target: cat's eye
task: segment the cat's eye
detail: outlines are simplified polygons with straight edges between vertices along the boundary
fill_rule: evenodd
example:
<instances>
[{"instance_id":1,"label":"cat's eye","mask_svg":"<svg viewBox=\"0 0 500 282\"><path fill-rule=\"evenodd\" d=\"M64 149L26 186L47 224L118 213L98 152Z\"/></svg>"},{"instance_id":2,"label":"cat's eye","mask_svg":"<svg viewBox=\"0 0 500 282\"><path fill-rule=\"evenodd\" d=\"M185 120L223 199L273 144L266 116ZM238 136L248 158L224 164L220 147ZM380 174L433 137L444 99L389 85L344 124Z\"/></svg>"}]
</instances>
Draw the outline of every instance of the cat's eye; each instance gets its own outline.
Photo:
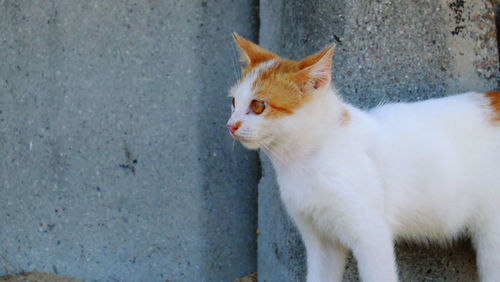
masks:
<instances>
[{"instance_id":1,"label":"cat's eye","mask_svg":"<svg viewBox=\"0 0 500 282\"><path fill-rule=\"evenodd\" d=\"M265 110L266 106L266 102L257 100L253 100L251 103L251 108L255 114L260 114Z\"/></svg>"},{"instance_id":2,"label":"cat's eye","mask_svg":"<svg viewBox=\"0 0 500 282\"><path fill-rule=\"evenodd\" d=\"M233 96L232 101L232 105L234 109L235 107L235 99Z\"/></svg>"}]
</instances>

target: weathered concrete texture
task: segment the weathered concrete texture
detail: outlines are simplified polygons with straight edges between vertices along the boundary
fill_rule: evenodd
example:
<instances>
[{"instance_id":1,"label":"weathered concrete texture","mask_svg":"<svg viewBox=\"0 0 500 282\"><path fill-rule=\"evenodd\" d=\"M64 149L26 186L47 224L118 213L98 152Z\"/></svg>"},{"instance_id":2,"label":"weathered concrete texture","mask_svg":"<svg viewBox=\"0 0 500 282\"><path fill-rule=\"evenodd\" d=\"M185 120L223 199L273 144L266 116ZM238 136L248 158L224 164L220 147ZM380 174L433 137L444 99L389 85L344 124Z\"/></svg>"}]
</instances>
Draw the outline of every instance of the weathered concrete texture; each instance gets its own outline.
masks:
<instances>
[{"instance_id":1,"label":"weathered concrete texture","mask_svg":"<svg viewBox=\"0 0 500 282\"><path fill-rule=\"evenodd\" d=\"M256 40L256 8L253 1L45 1L38 2L2 0L0 7L0 273L38 270L65 274L92 281L229 281L255 270L256 190L260 169L257 155L234 145L225 128L230 106L226 90L236 80L231 32L236 31L249 38Z\"/></svg>"},{"instance_id":2,"label":"weathered concrete texture","mask_svg":"<svg viewBox=\"0 0 500 282\"><path fill-rule=\"evenodd\" d=\"M346 101L363 108L371 107L384 102L419 100L472 90L483 91L497 88L499 75L497 46L492 4L486 1L390 1L386 0L372 1L318 1L278 1L262 0L260 4L261 23L259 36L261 45L285 57L298 59L315 52L332 43L337 43L333 65L333 81ZM263 157L263 178L259 186L259 211L258 268L260 281L301 281L305 273L303 247L299 241L300 236L283 213L274 174L267 158ZM400 245L397 249L400 278L404 281L442 280L473 281L477 279L474 256L469 243L456 243L452 249ZM354 261L351 257L343 280L358 280Z\"/></svg>"}]
</instances>

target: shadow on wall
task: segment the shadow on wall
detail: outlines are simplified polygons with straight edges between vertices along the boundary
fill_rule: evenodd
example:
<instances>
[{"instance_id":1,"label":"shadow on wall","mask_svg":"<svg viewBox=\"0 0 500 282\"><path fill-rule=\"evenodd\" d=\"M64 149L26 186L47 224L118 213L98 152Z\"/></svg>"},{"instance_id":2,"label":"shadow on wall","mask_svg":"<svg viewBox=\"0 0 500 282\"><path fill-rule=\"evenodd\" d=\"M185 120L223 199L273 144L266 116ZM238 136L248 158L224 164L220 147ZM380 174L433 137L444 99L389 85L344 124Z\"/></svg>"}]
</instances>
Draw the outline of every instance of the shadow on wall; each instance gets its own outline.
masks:
<instances>
[{"instance_id":1,"label":"shadow on wall","mask_svg":"<svg viewBox=\"0 0 500 282\"><path fill-rule=\"evenodd\" d=\"M196 110L201 138L199 138L200 155L203 171L203 194L206 224L204 225L203 236L206 243L203 252L206 258L203 273L224 272L228 281L247 274L256 270L257 245L256 241L257 219L257 189L261 174L260 162L257 152L247 150L233 140L227 132L226 123L231 111L230 100L227 96L229 88L237 81L240 68L231 32L236 31L244 33L257 42L258 26L258 0L245 5L249 12L245 18L234 18L238 4L231 3L223 9L211 1L202 1L201 19L195 44L200 55L201 83L204 87L199 98L201 107ZM247 273L233 273L228 268L229 264L241 269L248 269ZM233 251L239 247L241 258L228 261ZM226 22L240 22L230 26ZM221 41L211 38L223 37ZM223 17L213 17L220 13Z\"/></svg>"}]
</instances>

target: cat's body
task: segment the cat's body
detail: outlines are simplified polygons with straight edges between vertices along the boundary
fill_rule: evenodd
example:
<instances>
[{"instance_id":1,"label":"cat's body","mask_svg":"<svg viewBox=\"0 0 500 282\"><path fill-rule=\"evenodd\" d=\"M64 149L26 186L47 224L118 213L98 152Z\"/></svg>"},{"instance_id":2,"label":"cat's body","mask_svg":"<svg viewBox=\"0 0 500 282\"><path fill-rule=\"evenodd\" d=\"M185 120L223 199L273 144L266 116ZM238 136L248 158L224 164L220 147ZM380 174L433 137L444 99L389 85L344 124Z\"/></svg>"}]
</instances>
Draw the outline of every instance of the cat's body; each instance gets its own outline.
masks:
<instances>
[{"instance_id":1,"label":"cat's body","mask_svg":"<svg viewBox=\"0 0 500 282\"><path fill-rule=\"evenodd\" d=\"M230 91L236 102L229 126L232 135L249 148L262 148L271 159L277 174L282 200L301 233L307 251L308 281L341 281L347 249L351 249L357 261L361 277L365 281L397 281L397 275L393 243L397 239L446 242L464 233L471 235L478 257L479 274L484 282L500 280L500 92L469 93L414 103L387 104L365 112L342 102L330 85L330 64L333 48L324 50L299 62L284 60L236 36L248 66L241 81ZM255 107L255 101L262 101L265 110Z\"/></svg>"},{"instance_id":2,"label":"cat's body","mask_svg":"<svg viewBox=\"0 0 500 282\"><path fill-rule=\"evenodd\" d=\"M392 241L399 238L424 241L429 240L438 241L449 240L466 231L475 238L492 219L491 227L496 229L496 237L487 250L493 253L496 245L496 261L490 258L485 263L489 263L496 272L496 277L500 279L500 215L500 127L491 123L489 116L484 114L489 104L483 94L471 93L417 103L386 105L367 113L349 107L350 123L343 125L325 123L335 130L329 131L316 125L320 120L310 120L312 125L300 134L315 135L311 131L322 130L322 138L303 155L295 156L292 149L279 157L269 154L276 170L281 195L288 212L297 224L301 233L310 232L313 241L321 234L338 239L341 243L354 251L363 278L367 281L390 281L395 272L393 266ZM309 262L309 277L322 272L314 272L313 262ZM316 255L322 257L326 246L318 246ZM311 245L319 242L309 242L304 238L307 249L315 249ZM364 244L374 244L372 253ZM334 281L330 279L309 279L313 281ZM312 260L313 252L308 252L308 260ZM292 146L308 145L297 142ZM323 101L321 107L329 105ZM326 265L325 270L332 269Z\"/></svg>"}]
</instances>

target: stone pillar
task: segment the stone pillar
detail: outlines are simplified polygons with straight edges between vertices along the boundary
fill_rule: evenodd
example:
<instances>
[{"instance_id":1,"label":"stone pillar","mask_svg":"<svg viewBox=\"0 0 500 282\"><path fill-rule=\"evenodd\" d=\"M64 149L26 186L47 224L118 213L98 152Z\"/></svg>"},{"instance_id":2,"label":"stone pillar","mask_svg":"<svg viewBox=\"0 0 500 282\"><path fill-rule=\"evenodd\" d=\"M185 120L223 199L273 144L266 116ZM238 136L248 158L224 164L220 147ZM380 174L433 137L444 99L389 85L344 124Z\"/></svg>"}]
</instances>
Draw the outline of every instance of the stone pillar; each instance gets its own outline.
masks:
<instances>
[{"instance_id":1,"label":"stone pillar","mask_svg":"<svg viewBox=\"0 0 500 282\"><path fill-rule=\"evenodd\" d=\"M236 31L250 39L257 40L258 8L256 1L20 1L0 0L0 275L10 272L33 271L57 272L92 281L230 281L256 269L256 191L260 168L257 154L235 146L225 127L231 104L226 92L237 79L236 53L230 32Z\"/></svg>"}]
</instances>

